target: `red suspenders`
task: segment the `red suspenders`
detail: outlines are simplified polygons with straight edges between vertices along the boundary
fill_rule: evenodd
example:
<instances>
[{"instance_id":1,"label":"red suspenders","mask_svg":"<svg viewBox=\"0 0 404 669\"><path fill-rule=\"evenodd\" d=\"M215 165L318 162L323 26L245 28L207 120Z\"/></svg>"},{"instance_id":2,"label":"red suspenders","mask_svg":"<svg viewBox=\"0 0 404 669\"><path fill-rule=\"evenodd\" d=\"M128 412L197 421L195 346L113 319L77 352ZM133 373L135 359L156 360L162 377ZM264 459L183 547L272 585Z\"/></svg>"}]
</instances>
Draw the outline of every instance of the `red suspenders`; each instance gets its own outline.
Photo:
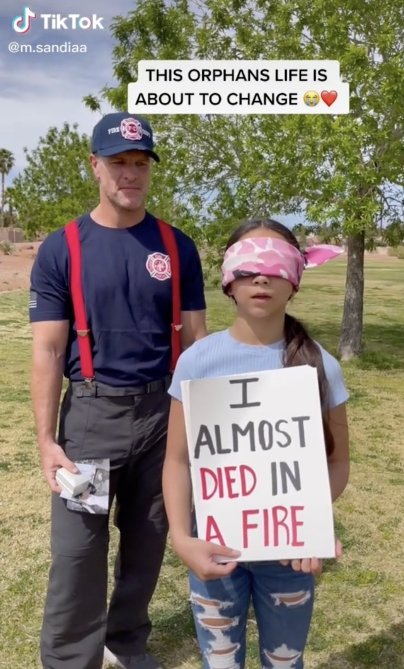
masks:
<instances>
[{"instance_id":1,"label":"red suspenders","mask_svg":"<svg viewBox=\"0 0 404 669\"><path fill-rule=\"evenodd\" d=\"M181 351L181 330L182 326L181 319L181 301L180 278L180 269L178 249L172 226L161 220L157 220L165 249L170 259L172 286L172 313L171 336L171 361L170 368L172 372L175 367Z\"/></svg>"},{"instance_id":2,"label":"red suspenders","mask_svg":"<svg viewBox=\"0 0 404 669\"><path fill-rule=\"evenodd\" d=\"M82 374L85 380L94 380L94 372L91 347L90 332L88 328L87 319L82 289L81 262L81 250L78 223L74 220L65 226L65 232L70 258L70 290L72 299L77 331L81 369Z\"/></svg>"},{"instance_id":3,"label":"red suspenders","mask_svg":"<svg viewBox=\"0 0 404 669\"><path fill-rule=\"evenodd\" d=\"M91 380L95 379L92 355L90 332L88 326L82 287L82 274L81 251L78 225L76 219L65 225L65 232L70 258L70 288L77 330L80 360L82 374L85 380ZM178 250L172 226L158 219L157 221L165 248L170 260L172 284L172 314L171 347L171 362L170 369L173 371L181 351L181 327L180 268Z\"/></svg>"}]
</instances>

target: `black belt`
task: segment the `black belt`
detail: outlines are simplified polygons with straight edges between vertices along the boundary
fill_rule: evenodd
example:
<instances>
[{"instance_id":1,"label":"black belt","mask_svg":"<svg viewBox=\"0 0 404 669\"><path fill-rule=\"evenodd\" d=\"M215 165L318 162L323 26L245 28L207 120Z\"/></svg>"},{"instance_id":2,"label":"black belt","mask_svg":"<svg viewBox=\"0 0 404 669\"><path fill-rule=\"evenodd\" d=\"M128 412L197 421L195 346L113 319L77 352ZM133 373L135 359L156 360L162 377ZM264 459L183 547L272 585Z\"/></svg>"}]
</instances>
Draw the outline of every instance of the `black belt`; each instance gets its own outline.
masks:
<instances>
[{"instance_id":1,"label":"black belt","mask_svg":"<svg viewBox=\"0 0 404 669\"><path fill-rule=\"evenodd\" d=\"M70 381L71 389L75 396L80 397L96 397L132 396L148 394L156 392L163 392L167 390L171 383L171 374L161 379L155 380L143 385L135 386L124 386L116 387L107 385L97 381Z\"/></svg>"}]
</instances>

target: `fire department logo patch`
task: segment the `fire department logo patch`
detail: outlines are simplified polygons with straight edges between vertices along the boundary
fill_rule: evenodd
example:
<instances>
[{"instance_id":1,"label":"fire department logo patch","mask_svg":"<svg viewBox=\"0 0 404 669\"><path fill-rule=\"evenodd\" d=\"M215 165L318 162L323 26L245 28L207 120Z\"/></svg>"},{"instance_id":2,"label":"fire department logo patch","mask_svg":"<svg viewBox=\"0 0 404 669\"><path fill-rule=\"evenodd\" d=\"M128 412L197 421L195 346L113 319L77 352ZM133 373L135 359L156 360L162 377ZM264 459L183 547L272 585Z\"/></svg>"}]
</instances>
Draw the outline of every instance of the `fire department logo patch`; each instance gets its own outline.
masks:
<instances>
[{"instance_id":1,"label":"fire department logo patch","mask_svg":"<svg viewBox=\"0 0 404 669\"><path fill-rule=\"evenodd\" d=\"M163 281L171 277L171 270L170 259L168 255L158 252L156 252L147 256L146 267L151 277L156 279L160 281Z\"/></svg>"},{"instance_id":2,"label":"fire department logo patch","mask_svg":"<svg viewBox=\"0 0 404 669\"><path fill-rule=\"evenodd\" d=\"M128 118L121 121L120 128L122 136L126 139L133 140L141 140L143 135L143 129L141 123L136 119L132 118Z\"/></svg>"}]
</instances>

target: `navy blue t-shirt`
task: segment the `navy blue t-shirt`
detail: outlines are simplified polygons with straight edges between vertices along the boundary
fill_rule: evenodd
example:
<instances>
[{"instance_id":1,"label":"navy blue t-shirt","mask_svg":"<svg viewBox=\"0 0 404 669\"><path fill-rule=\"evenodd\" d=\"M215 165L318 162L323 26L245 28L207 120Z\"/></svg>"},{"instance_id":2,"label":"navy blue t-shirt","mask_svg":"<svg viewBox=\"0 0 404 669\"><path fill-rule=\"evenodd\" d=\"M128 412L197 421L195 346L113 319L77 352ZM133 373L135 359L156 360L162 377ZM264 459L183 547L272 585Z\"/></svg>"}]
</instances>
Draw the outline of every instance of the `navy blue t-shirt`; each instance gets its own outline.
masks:
<instances>
[{"instance_id":1,"label":"navy blue t-shirt","mask_svg":"<svg viewBox=\"0 0 404 669\"><path fill-rule=\"evenodd\" d=\"M143 221L129 228L119 229L99 225L87 213L78 220L81 243L83 290L88 322L93 341L93 358L96 380L114 386L140 385L163 377L169 372L171 350L172 286L167 267L167 257L156 219L147 212ZM66 355L65 376L73 381L81 380L80 362L69 283L69 257L64 228L49 235L41 245L31 273L30 322L70 320L70 331ZM178 229L173 228L177 243L180 263L181 307L183 311L203 310L205 306L201 262L194 242Z\"/></svg>"}]
</instances>

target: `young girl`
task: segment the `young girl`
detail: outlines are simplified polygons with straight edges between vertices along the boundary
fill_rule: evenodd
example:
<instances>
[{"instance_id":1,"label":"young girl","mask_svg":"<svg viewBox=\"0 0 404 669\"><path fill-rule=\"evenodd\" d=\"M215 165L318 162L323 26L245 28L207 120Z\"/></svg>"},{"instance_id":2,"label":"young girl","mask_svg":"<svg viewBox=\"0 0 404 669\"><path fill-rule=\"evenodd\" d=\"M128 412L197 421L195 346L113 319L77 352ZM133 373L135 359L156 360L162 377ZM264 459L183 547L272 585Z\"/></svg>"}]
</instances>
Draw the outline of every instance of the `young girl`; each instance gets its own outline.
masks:
<instances>
[{"instance_id":1,"label":"young girl","mask_svg":"<svg viewBox=\"0 0 404 669\"><path fill-rule=\"evenodd\" d=\"M254 220L241 225L230 238L222 267L222 283L224 292L234 301L236 312L234 323L229 329L212 334L196 342L181 355L169 391L172 397L166 457L163 475L163 486L173 548L190 570L191 599L198 638L204 660L203 669L241 669L245 667L247 614L251 600L255 611L259 637L260 658L263 669L302 669L303 653L309 629L313 605L313 574L320 568L320 561L315 558L289 561L237 562L239 553L235 550L195 538L192 526L192 493L180 382L185 380L280 368L286 366L308 364L317 367L331 490L333 501L341 494L347 484L349 469L348 432L345 404L348 397L339 363L309 336L302 324L286 312L288 301L297 292L304 265L318 265L341 252L332 247L312 247L303 255L294 234L280 223L270 220ZM227 557L230 561L224 564L217 561Z\"/></svg>"}]
</instances>

